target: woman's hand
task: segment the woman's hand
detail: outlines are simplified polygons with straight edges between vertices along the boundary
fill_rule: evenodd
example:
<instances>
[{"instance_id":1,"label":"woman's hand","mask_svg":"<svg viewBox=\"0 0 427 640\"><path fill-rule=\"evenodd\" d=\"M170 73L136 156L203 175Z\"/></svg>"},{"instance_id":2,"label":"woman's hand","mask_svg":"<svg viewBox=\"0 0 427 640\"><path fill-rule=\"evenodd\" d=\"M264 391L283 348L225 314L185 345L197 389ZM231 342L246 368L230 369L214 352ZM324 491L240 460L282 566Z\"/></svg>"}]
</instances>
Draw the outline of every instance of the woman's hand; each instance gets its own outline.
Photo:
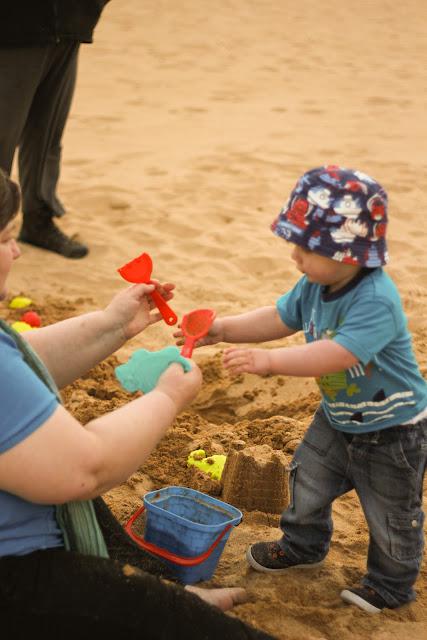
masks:
<instances>
[{"instance_id":1,"label":"woman's hand","mask_svg":"<svg viewBox=\"0 0 427 640\"><path fill-rule=\"evenodd\" d=\"M126 340L132 338L142 331L148 326L162 319L160 312L154 310L156 307L149 294L156 289L162 296L166 300L170 300L173 296L172 290L176 287L171 283L161 284L154 280L152 284L135 284L123 290L116 294L106 308L105 313L110 320L112 326L116 326L121 329Z\"/></svg>"},{"instance_id":2,"label":"woman's hand","mask_svg":"<svg viewBox=\"0 0 427 640\"><path fill-rule=\"evenodd\" d=\"M160 377L155 389L164 393L173 401L177 408L177 414L194 399L200 389L202 381L202 375L200 369L192 359L191 362L192 367L190 371L184 372L183 367L177 363L172 363Z\"/></svg>"},{"instance_id":3,"label":"woman's hand","mask_svg":"<svg viewBox=\"0 0 427 640\"><path fill-rule=\"evenodd\" d=\"M270 354L268 350L257 348L230 348L224 351L223 361L224 367L229 370L234 375L242 373L252 373L260 375L265 375L271 373L271 369Z\"/></svg>"},{"instance_id":4,"label":"woman's hand","mask_svg":"<svg viewBox=\"0 0 427 640\"><path fill-rule=\"evenodd\" d=\"M222 319L218 318L213 321L208 333L202 338L197 341L194 346L197 348L202 346L211 345L224 341L224 334L223 323ZM172 334L176 339L176 344L179 346L183 345L185 341L185 337L181 329L179 329Z\"/></svg>"}]
</instances>

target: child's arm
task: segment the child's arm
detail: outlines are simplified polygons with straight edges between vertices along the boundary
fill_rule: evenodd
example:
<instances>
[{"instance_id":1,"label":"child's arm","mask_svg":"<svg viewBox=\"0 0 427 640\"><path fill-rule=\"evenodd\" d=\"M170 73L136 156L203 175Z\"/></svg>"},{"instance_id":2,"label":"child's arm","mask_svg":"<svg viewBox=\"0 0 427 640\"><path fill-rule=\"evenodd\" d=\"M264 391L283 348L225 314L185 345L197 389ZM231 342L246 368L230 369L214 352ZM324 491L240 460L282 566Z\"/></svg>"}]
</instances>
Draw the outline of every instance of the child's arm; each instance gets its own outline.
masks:
<instances>
[{"instance_id":1,"label":"child's arm","mask_svg":"<svg viewBox=\"0 0 427 640\"><path fill-rule=\"evenodd\" d=\"M215 319L207 335L196 343L197 347L214 344L219 342L238 343L263 342L278 339L292 335L296 330L290 328L285 325L281 319L276 307L272 306L258 308L243 314L231 316L226 316ZM184 340L183 335L181 331L176 331L173 336L177 338L177 344L183 344Z\"/></svg>"},{"instance_id":2,"label":"child's arm","mask_svg":"<svg viewBox=\"0 0 427 640\"><path fill-rule=\"evenodd\" d=\"M351 352L332 340L323 339L299 346L267 350L257 348L253 349L231 348L226 350L224 356L224 366L234 374L245 373L254 373L260 375L272 374L276 375L280 374L292 376L315 377L338 372L348 369L357 364L358 360Z\"/></svg>"},{"instance_id":3,"label":"child's arm","mask_svg":"<svg viewBox=\"0 0 427 640\"><path fill-rule=\"evenodd\" d=\"M42 359L60 389L72 382L121 347L126 341L141 332L149 325L161 319L161 315L155 309L149 293L154 290L154 285L138 284L122 290L116 295L105 309L70 318L23 335ZM166 300L172 298L173 284L167 284L161 287L157 284Z\"/></svg>"},{"instance_id":4,"label":"child's arm","mask_svg":"<svg viewBox=\"0 0 427 640\"><path fill-rule=\"evenodd\" d=\"M227 316L219 320L222 324L222 341L230 343L238 342L243 343L271 341L292 335L295 331L284 324L275 306L268 306L259 308L249 312L235 316Z\"/></svg>"}]
</instances>

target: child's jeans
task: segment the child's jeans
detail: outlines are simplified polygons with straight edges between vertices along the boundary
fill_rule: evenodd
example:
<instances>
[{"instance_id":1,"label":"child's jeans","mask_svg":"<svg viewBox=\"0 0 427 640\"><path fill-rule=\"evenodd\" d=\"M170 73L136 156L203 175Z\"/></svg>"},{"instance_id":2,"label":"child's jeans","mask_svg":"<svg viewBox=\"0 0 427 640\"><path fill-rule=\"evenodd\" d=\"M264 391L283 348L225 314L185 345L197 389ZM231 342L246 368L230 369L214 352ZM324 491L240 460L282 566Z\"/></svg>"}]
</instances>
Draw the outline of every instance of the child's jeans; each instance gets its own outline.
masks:
<instances>
[{"instance_id":1,"label":"child's jeans","mask_svg":"<svg viewBox=\"0 0 427 640\"><path fill-rule=\"evenodd\" d=\"M327 554L332 534L331 506L334 499L354 488L360 500L369 528L369 544L366 575L362 583L372 588L382 596L391 608L416 599L413 587L419 572L422 559L424 514L422 510L422 489L427 457L427 418L414 425L398 426L366 434L347 436L331 427L320 407L296 452L290 467L290 504L281 516L281 527L284 533L281 545L286 554L299 563L320 561Z\"/></svg>"}]
</instances>

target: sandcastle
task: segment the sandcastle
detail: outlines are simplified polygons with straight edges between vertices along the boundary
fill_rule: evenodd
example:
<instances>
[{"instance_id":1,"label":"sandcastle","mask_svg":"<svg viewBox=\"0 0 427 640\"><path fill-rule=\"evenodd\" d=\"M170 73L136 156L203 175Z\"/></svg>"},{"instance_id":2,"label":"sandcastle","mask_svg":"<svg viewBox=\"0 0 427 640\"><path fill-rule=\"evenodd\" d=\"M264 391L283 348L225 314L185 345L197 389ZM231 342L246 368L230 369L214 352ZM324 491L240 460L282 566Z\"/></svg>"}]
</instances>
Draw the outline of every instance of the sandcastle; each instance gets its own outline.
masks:
<instances>
[{"instance_id":1,"label":"sandcastle","mask_svg":"<svg viewBox=\"0 0 427 640\"><path fill-rule=\"evenodd\" d=\"M250 511L257 510L269 513L280 513L289 504L288 477L287 465L289 461L284 453L279 450L274 450L267 444L233 449L228 454L222 477L222 499L238 508Z\"/></svg>"}]
</instances>

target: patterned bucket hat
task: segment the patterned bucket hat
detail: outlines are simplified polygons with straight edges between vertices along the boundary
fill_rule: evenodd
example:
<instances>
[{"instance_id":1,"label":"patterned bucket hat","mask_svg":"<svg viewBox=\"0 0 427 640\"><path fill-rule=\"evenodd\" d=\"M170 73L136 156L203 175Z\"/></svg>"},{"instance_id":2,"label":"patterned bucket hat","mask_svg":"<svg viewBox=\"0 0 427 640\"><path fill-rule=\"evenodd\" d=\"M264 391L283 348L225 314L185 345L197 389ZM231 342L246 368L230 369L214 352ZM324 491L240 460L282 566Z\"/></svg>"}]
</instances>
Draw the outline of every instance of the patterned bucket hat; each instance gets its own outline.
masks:
<instances>
[{"instance_id":1,"label":"patterned bucket hat","mask_svg":"<svg viewBox=\"0 0 427 640\"><path fill-rule=\"evenodd\" d=\"M385 236L387 224L387 193L377 181L359 171L331 165L310 170L300 178L290 197L271 227L276 235L321 255L340 262L373 268L386 264L388 260Z\"/></svg>"}]
</instances>

